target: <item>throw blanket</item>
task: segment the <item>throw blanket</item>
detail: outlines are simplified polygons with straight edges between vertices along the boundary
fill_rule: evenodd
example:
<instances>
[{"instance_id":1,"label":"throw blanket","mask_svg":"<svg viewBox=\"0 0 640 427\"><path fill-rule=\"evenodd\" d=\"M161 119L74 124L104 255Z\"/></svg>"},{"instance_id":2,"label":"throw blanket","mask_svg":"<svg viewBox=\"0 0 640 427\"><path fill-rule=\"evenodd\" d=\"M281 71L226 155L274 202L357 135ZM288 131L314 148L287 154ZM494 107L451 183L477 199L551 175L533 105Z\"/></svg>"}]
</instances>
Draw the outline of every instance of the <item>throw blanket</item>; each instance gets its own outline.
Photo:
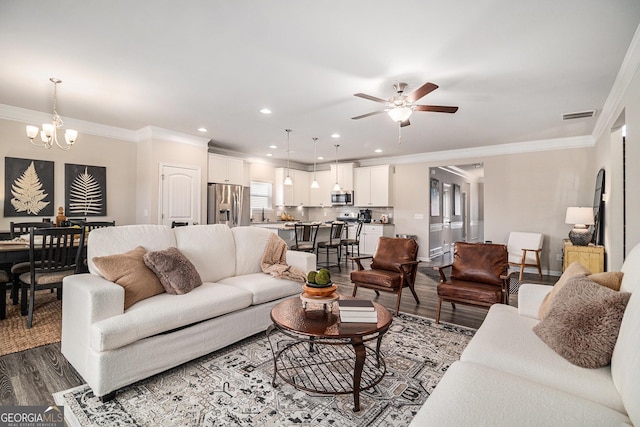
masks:
<instances>
[{"instance_id":1,"label":"throw blanket","mask_svg":"<svg viewBox=\"0 0 640 427\"><path fill-rule=\"evenodd\" d=\"M264 273L268 273L277 278L286 279L302 282L306 282L306 274L301 270L286 264L286 252L288 248L286 242L277 235L272 233L270 236L264 252L261 264L261 268Z\"/></svg>"}]
</instances>

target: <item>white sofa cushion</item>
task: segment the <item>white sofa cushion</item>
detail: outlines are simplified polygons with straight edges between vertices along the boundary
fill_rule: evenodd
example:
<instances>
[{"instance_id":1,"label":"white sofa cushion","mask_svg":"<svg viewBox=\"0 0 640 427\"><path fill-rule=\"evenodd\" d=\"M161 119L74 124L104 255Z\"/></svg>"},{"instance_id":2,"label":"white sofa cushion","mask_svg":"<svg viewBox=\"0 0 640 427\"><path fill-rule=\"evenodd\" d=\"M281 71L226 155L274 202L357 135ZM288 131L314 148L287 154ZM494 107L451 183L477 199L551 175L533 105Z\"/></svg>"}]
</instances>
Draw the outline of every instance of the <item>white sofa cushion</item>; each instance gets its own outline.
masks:
<instances>
[{"instance_id":1,"label":"white sofa cushion","mask_svg":"<svg viewBox=\"0 0 640 427\"><path fill-rule=\"evenodd\" d=\"M90 337L91 348L99 352L117 349L145 338L245 308L252 304L252 294L240 287L214 283L205 283L186 294L180 295L160 294L137 303L120 315L110 317L95 323L91 326Z\"/></svg>"},{"instance_id":2,"label":"white sofa cushion","mask_svg":"<svg viewBox=\"0 0 640 427\"><path fill-rule=\"evenodd\" d=\"M185 227L177 227L173 229L176 237L176 243L178 250L184 254L195 266L203 282L216 282L223 278L235 276L236 255L235 244L231 230L226 224L213 224L209 225L197 225Z\"/></svg>"},{"instance_id":3,"label":"white sofa cushion","mask_svg":"<svg viewBox=\"0 0 640 427\"><path fill-rule=\"evenodd\" d=\"M266 273L255 273L241 276L230 277L220 281L220 283L237 287L245 290L249 292L253 295L252 305L259 304L288 296L299 294L302 292L302 283L288 280L278 279Z\"/></svg>"},{"instance_id":4,"label":"white sofa cushion","mask_svg":"<svg viewBox=\"0 0 640 427\"><path fill-rule=\"evenodd\" d=\"M539 309L546 296L550 293L554 286L534 284L522 284L518 290L518 311L519 315L529 317L535 319L539 319Z\"/></svg>"},{"instance_id":5,"label":"white sofa cushion","mask_svg":"<svg viewBox=\"0 0 640 427\"><path fill-rule=\"evenodd\" d=\"M87 260L90 273L100 275L100 271L96 267L92 261L93 257L105 256L125 253L139 246L143 247L148 251L162 250L172 246L176 246L176 241L173 231L170 227L162 225L141 224L139 225L131 225L112 227L105 227L92 230L88 235Z\"/></svg>"},{"instance_id":6,"label":"white sofa cushion","mask_svg":"<svg viewBox=\"0 0 640 427\"><path fill-rule=\"evenodd\" d=\"M574 395L602 404L625 414L625 408L611 377L611 366L595 369L582 368L572 364L556 353L534 334L532 328L540 321L520 315L515 307L495 303L491 308L481 327L461 355L461 361L475 363L501 370Z\"/></svg>"},{"instance_id":7,"label":"white sofa cushion","mask_svg":"<svg viewBox=\"0 0 640 427\"><path fill-rule=\"evenodd\" d=\"M234 238L236 254L236 275L240 276L248 274L261 272L261 262L266 245L272 232L267 229L259 227L253 227L235 227L231 229Z\"/></svg>"},{"instance_id":8,"label":"white sofa cushion","mask_svg":"<svg viewBox=\"0 0 640 427\"><path fill-rule=\"evenodd\" d=\"M466 362L454 362L409 426L436 426L440 427L479 426L496 427L500 426L537 427L577 426L584 427L622 426L629 423L628 417L612 409L568 393L510 374L484 366Z\"/></svg>"}]
</instances>

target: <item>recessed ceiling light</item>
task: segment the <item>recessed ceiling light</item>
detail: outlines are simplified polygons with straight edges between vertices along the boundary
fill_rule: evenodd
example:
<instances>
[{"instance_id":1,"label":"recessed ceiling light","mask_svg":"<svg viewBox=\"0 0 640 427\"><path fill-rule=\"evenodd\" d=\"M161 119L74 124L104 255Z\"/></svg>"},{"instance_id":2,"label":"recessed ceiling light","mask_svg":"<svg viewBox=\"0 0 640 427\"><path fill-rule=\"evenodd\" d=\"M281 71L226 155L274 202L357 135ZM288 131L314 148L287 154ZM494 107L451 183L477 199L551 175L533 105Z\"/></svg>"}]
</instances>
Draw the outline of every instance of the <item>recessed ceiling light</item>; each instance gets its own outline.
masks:
<instances>
[{"instance_id":1,"label":"recessed ceiling light","mask_svg":"<svg viewBox=\"0 0 640 427\"><path fill-rule=\"evenodd\" d=\"M340 135L337 133L335 133L330 136L333 138L340 138Z\"/></svg>"},{"instance_id":2,"label":"recessed ceiling light","mask_svg":"<svg viewBox=\"0 0 640 427\"><path fill-rule=\"evenodd\" d=\"M274 149L278 148L277 147L276 145L270 145L269 148Z\"/></svg>"},{"instance_id":3,"label":"recessed ceiling light","mask_svg":"<svg viewBox=\"0 0 640 427\"><path fill-rule=\"evenodd\" d=\"M266 156L271 157L272 155L272 153L267 153Z\"/></svg>"},{"instance_id":4,"label":"recessed ceiling light","mask_svg":"<svg viewBox=\"0 0 640 427\"><path fill-rule=\"evenodd\" d=\"M320 156L316 159L320 160L324 160L324 157L322 156Z\"/></svg>"},{"instance_id":5,"label":"recessed ceiling light","mask_svg":"<svg viewBox=\"0 0 640 427\"><path fill-rule=\"evenodd\" d=\"M259 111L263 114L270 114L273 112L268 108L263 108Z\"/></svg>"},{"instance_id":6,"label":"recessed ceiling light","mask_svg":"<svg viewBox=\"0 0 640 427\"><path fill-rule=\"evenodd\" d=\"M203 127L201 127L197 129L199 132L207 132L207 129Z\"/></svg>"},{"instance_id":7,"label":"recessed ceiling light","mask_svg":"<svg viewBox=\"0 0 640 427\"><path fill-rule=\"evenodd\" d=\"M380 153L383 151L381 149L377 149L376 148L375 153Z\"/></svg>"}]
</instances>

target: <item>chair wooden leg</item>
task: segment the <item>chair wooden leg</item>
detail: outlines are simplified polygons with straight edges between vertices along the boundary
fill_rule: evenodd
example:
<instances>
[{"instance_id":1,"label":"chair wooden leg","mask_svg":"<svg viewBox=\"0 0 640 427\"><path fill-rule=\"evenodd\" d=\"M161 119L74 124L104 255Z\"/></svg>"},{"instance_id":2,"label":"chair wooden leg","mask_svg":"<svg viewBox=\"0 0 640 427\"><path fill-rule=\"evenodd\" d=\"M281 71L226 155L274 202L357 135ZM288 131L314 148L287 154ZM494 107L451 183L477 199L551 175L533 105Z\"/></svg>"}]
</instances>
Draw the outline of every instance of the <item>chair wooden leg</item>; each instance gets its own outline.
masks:
<instances>
[{"instance_id":1,"label":"chair wooden leg","mask_svg":"<svg viewBox=\"0 0 640 427\"><path fill-rule=\"evenodd\" d=\"M27 329L29 329L32 327L33 315L35 300L35 286L32 284L30 288L29 297L28 317L27 322Z\"/></svg>"},{"instance_id":2,"label":"chair wooden leg","mask_svg":"<svg viewBox=\"0 0 640 427\"><path fill-rule=\"evenodd\" d=\"M525 266L524 265L524 260L522 265L521 263L519 278L519 281L522 281L523 277L524 270Z\"/></svg>"},{"instance_id":3,"label":"chair wooden leg","mask_svg":"<svg viewBox=\"0 0 640 427\"><path fill-rule=\"evenodd\" d=\"M353 297L355 297L357 292L357 286L354 282L353 286L354 285L352 296Z\"/></svg>"},{"instance_id":4,"label":"chair wooden leg","mask_svg":"<svg viewBox=\"0 0 640 427\"><path fill-rule=\"evenodd\" d=\"M17 305L19 301L20 282L17 276L16 275L13 282L13 286L11 292L12 301L13 305Z\"/></svg>"},{"instance_id":5,"label":"chair wooden leg","mask_svg":"<svg viewBox=\"0 0 640 427\"><path fill-rule=\"evenodd\" d=\"M420 304L420 302L414 287L415 284L409 284L409 288L414 297L415 300L417 304Z\"/></svg>"},{"instance_id":6,"label":"chair wooden leg","mask_svg":"<svg viewBox=\"0 0 640 427\"><path fill-rule=\"evenodd\" d=\"M539 277L539 279L542 279L541 266L538 252L535 253L536 257L536 261Z\"/></svg>"},{"instance_id":7,"label":"chair wooden leg","mask_svg":"<svg viewBox=\"0 0 640 427\"><path fill-rule=\"evenodd\" d=\"M0 287L2 291L2 295L0 297L0 319L5 319L6 317L6 311L7 283L1 283Z\"/></svg>"},{"instance_id":8,"label":"chair wooden leg","mask_svg":"<svg viewBox=\"0 0 640 427\"><path fill-rule=\"evenodd\" d=\"M456 306L454 302L451 302L452 309L455 310Z\"/></svg>"},{"instance_id":9,"label":"chair wooden leg","mask_svg":"<svg viewBox=\"0 0 640 427\"><path fill-rule=\"evenodd\" d=\"M27 301L28 293L27 284L21 284L21 292L20 303L21 307L20 312L21 310L21 315L23 316L27 315L28 309L27 304L28 306L28 299Z\"/></svg>"},{"instance_id":10,"label":"chair wooden leg","mask_svg":"<svg viewBox=\"0 0 640 427\"><path fill-rule=\"evenodd\" d=\"M402 286L401 285L397 293L397 300L395 310L395 315L396 317L399 313L399 307L401 299L402 290Z\"/></svg>"},{"instance_id":11,"label":"chair wooden leg","mask_svg":"<svg viewBox=\"0 0 640 427\"><path fill-rule=\"evenodd\" d=\"M437 307L436 312L436 319L435 321L437 325L439 322L441 307L441 305L442 301L440 297L438 297Z\"/></svg>"}]
</instances>

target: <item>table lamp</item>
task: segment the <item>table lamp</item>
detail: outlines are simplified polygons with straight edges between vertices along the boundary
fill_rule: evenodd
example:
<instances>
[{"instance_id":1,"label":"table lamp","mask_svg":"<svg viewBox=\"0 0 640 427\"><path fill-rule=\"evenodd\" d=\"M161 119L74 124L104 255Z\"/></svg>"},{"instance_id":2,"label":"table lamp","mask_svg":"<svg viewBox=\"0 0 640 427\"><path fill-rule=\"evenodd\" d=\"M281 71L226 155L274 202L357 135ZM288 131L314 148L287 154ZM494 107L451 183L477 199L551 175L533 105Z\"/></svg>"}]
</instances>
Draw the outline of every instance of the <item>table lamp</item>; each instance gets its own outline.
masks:
<instances>
[{"instance_id":1,"label":"table lamp","mask_svg":"<svg viewBox=\"0 0 640 427\"><path fill-rule=\"evenodd\" d=\"M592 232L589 226L594 224L594 216L592 207L568 207L566 212L565 223L568 224L574 224L574 228L569 233L569 238L572 244L578 246L586 246L591 242L592 236Z\"/></svg>"}]
</instances>

